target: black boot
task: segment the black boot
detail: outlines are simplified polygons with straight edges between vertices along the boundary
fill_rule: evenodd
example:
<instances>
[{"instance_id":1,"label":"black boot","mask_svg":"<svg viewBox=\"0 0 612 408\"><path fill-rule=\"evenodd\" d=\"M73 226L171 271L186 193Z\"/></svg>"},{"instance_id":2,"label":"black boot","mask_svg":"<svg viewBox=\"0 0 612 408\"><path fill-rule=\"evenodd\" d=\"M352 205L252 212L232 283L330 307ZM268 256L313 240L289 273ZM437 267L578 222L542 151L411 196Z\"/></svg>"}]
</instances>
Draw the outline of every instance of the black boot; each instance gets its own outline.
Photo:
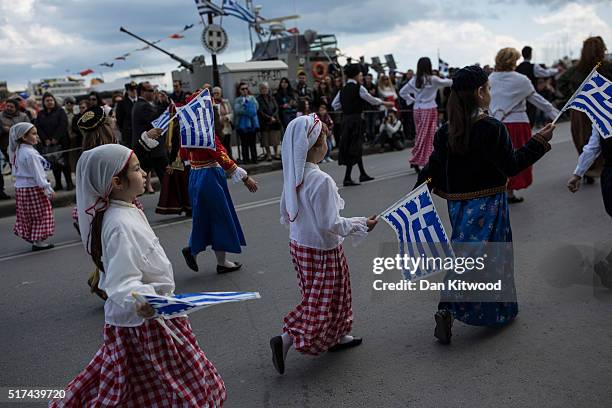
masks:
<instances>
[{"instance_id":1,"label":"black boot","mask_svg":"<svg viewBox=\"0 0 612 408\"><path fill-rule=\"evenodd\" d=\"M196 259L192 253L190 247L186 247L182 249L182 253L186 262L187 266L192 270L198 272L199 270L198 264Z\"/></svg>"},{"instance_id":2,"label":"black boot","mask_svg":"<svg viewBox=\"0 0 612 408\"><path fill-rule=\"evenodd\" d=\"M438 340L442 344L450 344L452 335L452 328L453 318L451 314L448 310L440 310L434 314L436 325L434 335Z\"/></svg>"}]
</instances>

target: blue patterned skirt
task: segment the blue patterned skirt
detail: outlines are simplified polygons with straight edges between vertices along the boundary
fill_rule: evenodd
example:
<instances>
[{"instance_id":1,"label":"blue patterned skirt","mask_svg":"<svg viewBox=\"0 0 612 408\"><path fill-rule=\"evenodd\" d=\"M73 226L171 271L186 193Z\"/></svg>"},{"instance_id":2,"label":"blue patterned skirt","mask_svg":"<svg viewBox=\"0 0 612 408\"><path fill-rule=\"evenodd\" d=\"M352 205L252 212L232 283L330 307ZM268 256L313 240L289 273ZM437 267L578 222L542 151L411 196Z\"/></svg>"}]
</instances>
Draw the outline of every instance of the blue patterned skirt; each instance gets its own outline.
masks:
<instances>
[{"instance_id":1,"label":"blue patterned skirt","mask_svg":"<svg viewBox=\"0 0 612 408\"><path fill-rule=\"evenodd\" d=\"M505 297L503 301L478 302L462 300L457 294L442 292L438 308L449 310L455 318L468 325L487 326L500 326L506 324L516 317L518 310L514 280L512 245L512 233L510 224L507 197L506 192L493 195L469 200L457 201L448 200L448 207L452 230L452 239L453 247L468 248L472 250L471 256L478 256L486 253L490 257L492 252L498 254L497 260L489 259L486 263L490 267L485 272L487 281L502 280L505 287ZM457 278L457 274L450 270L445 277L445 281ZM488 243L503 243L490 245Z\"/></svg>"},{"instance_id":2,"label":"blue patterned skirt","mask_svg":"<svg viewBox=\"0 0 612 408\"><path fill-rule=\"evenodd\" d=\"M192 254L196 255L204 250L210 245L214 250L235 253L241 253L241 246L247 245L229 192L225 173L221 167L206 168L192 169L189 176L189 191L192 209L192 218L193 224L189 244Z\"/></svg>"}]
</instances>

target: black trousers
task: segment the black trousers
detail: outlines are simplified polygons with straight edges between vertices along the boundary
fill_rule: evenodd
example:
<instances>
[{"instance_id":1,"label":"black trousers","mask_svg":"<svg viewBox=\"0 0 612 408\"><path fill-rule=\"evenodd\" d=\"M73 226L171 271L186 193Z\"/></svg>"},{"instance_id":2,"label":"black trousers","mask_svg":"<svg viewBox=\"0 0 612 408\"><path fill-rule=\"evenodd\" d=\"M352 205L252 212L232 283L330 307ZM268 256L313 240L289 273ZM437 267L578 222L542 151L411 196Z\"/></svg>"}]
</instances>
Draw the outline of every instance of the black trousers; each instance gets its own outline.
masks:
<instances>
[{"instance_id":1,"label":"black trousers","mask_svg":"<svg viewBox=\"0 0 612 408\"><path fill-rule=\"evenodd\" d=\"M154 171L160 182L161 183L163 179L166 172L166 168L168 164L168 160L166 156L152 157L150 152L147 152L139 143L135 143L134 151L139 160L141 168L146 172Z\"/></svg>"},{"instance_id":2,"label":"black trousers","mask_svg":"<svg viewBox=\"0 0 612 408\"><path fill-rule=\"evenodd\" d=\"M601 176L601 187L604 204L606 212L612 217L612 166L606 166L603 170Z\"/></svg>"},{"instance_id":3,"label":"black trousers","mask_svg":"<svg viewBox=\"0 0 612 408\"><path fill-rule=\"evenodd\" d=\"M239 129L237 131L240 138L242 149L242 158L243 162L247 162L256 163L257 161L256 136L256 132L246 132Z\"/></svg>"},{"instance_id":4,"label":"black trousers","mask_svg":"<svg viewBox=\"0 0 612 408\"><path fill-rule=\"evenodd\" d=\"M52 164L52 172L54 176L55 182L55 189L59 189L62 188L62 180L61 178L63 173L66 183L66 187L72 188L73 184L71 176L71 171L69 163L68 153L63 153L61 161L57 161Z\"/></svg>"}]
</instances>

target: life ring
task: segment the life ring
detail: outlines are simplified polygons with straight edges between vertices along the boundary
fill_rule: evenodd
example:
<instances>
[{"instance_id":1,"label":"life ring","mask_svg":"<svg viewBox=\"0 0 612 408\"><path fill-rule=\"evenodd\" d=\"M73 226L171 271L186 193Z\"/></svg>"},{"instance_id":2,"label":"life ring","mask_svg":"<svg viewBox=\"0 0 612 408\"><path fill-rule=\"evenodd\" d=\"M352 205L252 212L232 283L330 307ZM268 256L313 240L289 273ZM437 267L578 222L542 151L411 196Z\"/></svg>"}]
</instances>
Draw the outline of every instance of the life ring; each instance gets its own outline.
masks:
<instances>
[{"instance_id":1,"label":"life ring","mask_svg":"<svg viewBox=\"0 0 612 408\"><path fill-rule=\"evenodd\" d=\"M311 71L314 78L318 79L322 79L326 76L328 71L327 67L324 63L320 62L315 62L312 66L312 67Z\"/></svg>"}]
</instances>

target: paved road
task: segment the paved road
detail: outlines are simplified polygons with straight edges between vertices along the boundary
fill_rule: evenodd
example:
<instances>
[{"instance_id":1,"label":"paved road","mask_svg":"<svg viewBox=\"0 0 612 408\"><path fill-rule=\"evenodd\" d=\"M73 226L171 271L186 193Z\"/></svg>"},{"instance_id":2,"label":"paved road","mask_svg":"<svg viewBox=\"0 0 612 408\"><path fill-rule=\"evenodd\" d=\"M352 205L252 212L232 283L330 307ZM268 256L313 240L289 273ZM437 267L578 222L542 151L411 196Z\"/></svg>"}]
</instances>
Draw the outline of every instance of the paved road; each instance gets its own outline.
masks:
<instances>
[{"instance_id":1,"label":"paved road","mask_svg":"<svg viewBox=\"0 0 612 408\"><path fill-rule=\"evenodd\" d=\"M261 300L221 306L192 314L192 325L200 343L225 380L229 397L226 407L609 407L612 399L612 292L597 286L590 265L612 246L612 222L604 211L598 183L572 196L564 187L577 157L569 140L567 125L561 125L552 151L535 167L535 184L523 193L526 202L510 207L515 244L515 269L520 305L519 319L503 330L490 330L456 324L451 347L440 346L432 339L433 315L438 299L435 293L381 293L373 291L372 258L378 255L381 243L394 241L394 232L382 223L360 247L345 246L351 269L355 317L354 332L365 337L363 346L348 352L312 358L289 352L286 375L278 377L271 364L267 339L280 331L283 316L300 300L296 280L288 252L286 231L278 222L278 198L282 183L279 171L258 176L261 190L253 196L240 185L230 187L249 245L237 258L246 265L241 272L222 276L214 274L214 256L209 253L200 256L201 273L194 273L185 266L180 253L190 231L189 219L148 214L175 269L177 292L204 290L259 290ZM54 241L65 244L44 253L29 254L28 246L11 235L12 218L0 219L0 276L3 280L0 289L0 386L62 387L88 363L100 344L103 319L102 303L88 292L85 281L91 265L70 223L70 208L57 210L58 231ZM408 151L366 157L366 166L378 180L340 191L347 203L346 216L366 215L379 211L408 191L416 178L407 168ZM343 170L333 163L321 166L340 183ZM435 199L444 223L448 225L444 201ZM156 195L143 198L147 208L154 207Z\"/></svg>"}]
</instances>

